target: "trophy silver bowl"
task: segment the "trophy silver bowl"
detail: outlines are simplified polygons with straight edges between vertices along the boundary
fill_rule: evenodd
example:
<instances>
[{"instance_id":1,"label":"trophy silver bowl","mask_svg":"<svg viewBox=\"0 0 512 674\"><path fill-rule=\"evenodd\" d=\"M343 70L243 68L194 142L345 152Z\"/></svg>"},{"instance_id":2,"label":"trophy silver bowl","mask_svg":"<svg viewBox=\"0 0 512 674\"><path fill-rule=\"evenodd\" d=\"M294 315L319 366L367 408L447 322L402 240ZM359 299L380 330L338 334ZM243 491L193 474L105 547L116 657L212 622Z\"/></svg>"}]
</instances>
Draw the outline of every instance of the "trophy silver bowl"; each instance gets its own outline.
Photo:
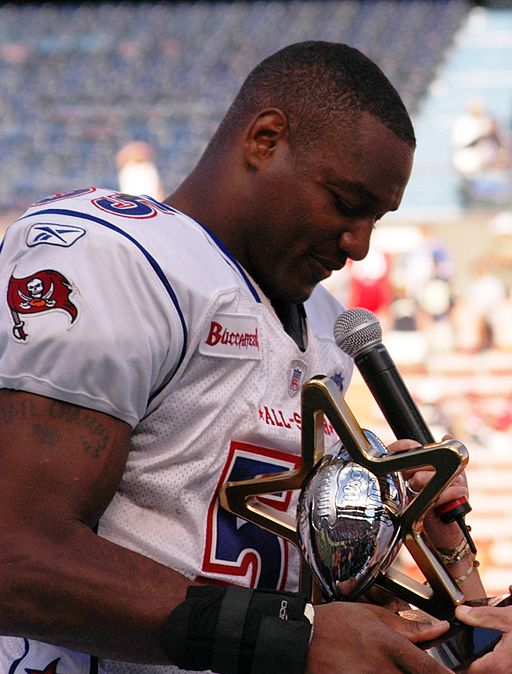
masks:
<instances>
[{"instance_id":1,"label":"trophy silver bowl","mask_svg":"<svg viewBox=\"0 0 512 674\"><path fill-rule=\"evenodd\" d=\"M396 558L402 544L400 517L405 507L405 486L401 474L396 472L378 476L354 461L340 443L336 454L326 455L318 463L305 481L297 506L297 533L303 555L328 600L355 600L371 586L380 572L385 573ZM387 449L372 431L363 431L377 457L387 455Z\"/></svg>"}]
</instances>

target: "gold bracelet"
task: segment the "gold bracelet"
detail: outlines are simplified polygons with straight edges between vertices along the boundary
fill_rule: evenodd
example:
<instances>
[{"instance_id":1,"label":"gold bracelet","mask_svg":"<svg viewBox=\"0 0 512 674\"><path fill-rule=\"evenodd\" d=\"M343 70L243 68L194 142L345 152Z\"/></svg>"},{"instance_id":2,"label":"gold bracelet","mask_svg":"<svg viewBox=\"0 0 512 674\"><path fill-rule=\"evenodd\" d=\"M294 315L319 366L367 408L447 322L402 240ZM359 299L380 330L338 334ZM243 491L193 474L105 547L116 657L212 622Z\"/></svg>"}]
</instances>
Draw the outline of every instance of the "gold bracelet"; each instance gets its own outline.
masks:
<instances>
[{"instance_id":1,"label":"gold bracelet","mask_svg":"<svg viewBox=\"0 0 512 674\"><path fill-rule=\"evenodd\" d=\"M468 543L465 538L456 548L450 549L438 548L437 551L442 561L447 565L455 564L460 562L464 558L472 551Z\"/></svg>"},{"instance_id":2,"label":"gold bracelet","mask_svg":"<svg viewBox=\"0 0 512 674\"><path fill-rule=\"evenodd\" d=\"M470 566L469 567L465 573L458 577L453 579L456 583L460 583L464 581L472 574L474 570L480 566L480 562L475 559L473 559Z\"/></svg>"}]
</instances>

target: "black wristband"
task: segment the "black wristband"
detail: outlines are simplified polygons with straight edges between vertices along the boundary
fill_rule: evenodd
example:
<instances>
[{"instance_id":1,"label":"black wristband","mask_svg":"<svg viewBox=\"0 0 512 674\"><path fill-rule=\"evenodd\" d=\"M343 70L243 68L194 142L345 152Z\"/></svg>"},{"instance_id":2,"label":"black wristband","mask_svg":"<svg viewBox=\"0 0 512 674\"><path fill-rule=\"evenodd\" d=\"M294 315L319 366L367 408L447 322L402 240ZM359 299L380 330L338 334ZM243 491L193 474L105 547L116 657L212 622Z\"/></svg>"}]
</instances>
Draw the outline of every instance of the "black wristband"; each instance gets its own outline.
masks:
<instances>
[{"instance_id":1,"label":"black wristband","mask_svg":"<svg viewBox=\"0 0 512 674\"><path fill-rule=\"evenodd\" d=\"M241 653L244 641L244 630L253 594L245 588L234 586L226 589L219 613L213 646L211 667L212 671L222 674L236 674L239 670Z\"/></svg>"},{"instance_id":2,"label":"black wristband","mask_svg":"<svg viewBox=\"0 0 512 674\"><path fill-rule=\"evenodd\" d=\"M310 639L312 626L307 619L303 621L293 620L286 621L274 617L264 616L261 620L261 624L253 654L250 673L254 674L304 674Z\"/></svg>"},{"instance_id":3,"label":"black wristband","mask_svg":"<svg viewBox=\"0 0 512 674\"><path fill-rule=\"evenodd\" d=\"M305 667L312 626L310 619L305 616L306 597L299 593L280 592L236 587L199 586L189 588L186 599L169 615L164 629L162 642L166 653L174 664L185 670L202 671L209 669L219 674L303 674Z\"/></svg>"}]
</instances>

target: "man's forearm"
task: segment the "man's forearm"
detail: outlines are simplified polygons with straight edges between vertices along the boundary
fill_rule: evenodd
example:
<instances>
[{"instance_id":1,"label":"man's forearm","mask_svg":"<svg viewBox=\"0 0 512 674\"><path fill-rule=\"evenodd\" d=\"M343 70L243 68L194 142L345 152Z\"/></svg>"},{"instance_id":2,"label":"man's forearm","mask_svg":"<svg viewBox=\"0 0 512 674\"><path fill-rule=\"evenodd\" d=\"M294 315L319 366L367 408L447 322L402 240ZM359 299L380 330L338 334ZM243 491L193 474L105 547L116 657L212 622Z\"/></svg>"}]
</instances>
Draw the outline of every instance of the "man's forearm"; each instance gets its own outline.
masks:
<instances>
[{"instance_id":1,"label":"man's forearm","mask_svg":"<svg viewBox=\"0 0 512 674\"><path fill-rule=\"evenodd\" d=\"M184 598L191 581L174 571L144 556L124 548L98 536L85 526L77 523L67 532L24 532L12 530L8 535L12 545L1 544L0 582L3 589L0 595L0 633L35 639L105 658L154 664L170 662L161 645L162 630L168 615Z\"/></svg>"}]
</instances>

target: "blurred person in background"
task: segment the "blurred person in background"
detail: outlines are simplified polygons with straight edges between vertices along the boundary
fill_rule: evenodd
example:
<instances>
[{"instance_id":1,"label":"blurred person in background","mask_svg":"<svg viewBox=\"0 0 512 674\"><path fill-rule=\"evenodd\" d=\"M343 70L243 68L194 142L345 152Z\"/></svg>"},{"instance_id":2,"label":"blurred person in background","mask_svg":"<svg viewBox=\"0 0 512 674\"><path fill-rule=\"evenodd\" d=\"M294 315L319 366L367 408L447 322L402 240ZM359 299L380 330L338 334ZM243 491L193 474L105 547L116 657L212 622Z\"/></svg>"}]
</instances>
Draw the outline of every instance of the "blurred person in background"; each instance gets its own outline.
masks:
<instances>
[{"instance_id":1,"label":"blurred person in background","mask_svg":"<svg viewBox=\"0 0 512 674\"><path fill-rule=\"evenodd\" d=\"M373 246L369 251L365 259L360 261L356 264L348 263L347 268L349 279L349 289L347 303L349 307L363 307L373 312L381 319L386 316L392 296L392 289L390 279L391 266L389 256L377 246Z\"/></svg>"},{"instance_id":2,"label":"blurred person in background","mask_svg":"<svg viewBox=\"0 0 512 674\"><path fill-rule=\"evenodd\" d=\"M498 129L498 124L495 117L486 111L482 100L475 98L469 102L466 111L455 119L452 131L452 139L453 163L457 171L464 176L473 176L485 169L493 166L497 163L502 144Z\"/></svg>"},{"instance_id":3,"label":"blurred person in background","mask_svg":"<svg viewBox=\"0 0 512 674\"><path fill-rule=\"evenodd\" d=\"M154 162L154 151L149 143L141 141L132 141L122 147L116 155L116 161L118 172L118 184L121 192L130 195L147 195L161 202L165 195L157 167Z\"/></svg>"},{"instance_id":4,"label":"blurred person in background","mask_svg":"<svg viewBox=\"0 0 512 674\"><path fill-rule=\"evenodd\" d=\"M505 284L499 276L491 270L489 264L485 258L480 258L472 262L470 270L470 278L456 298L451 315L451 320L454 336L454 345L456 349L469 353L475 353L493 348L494 344L493 327L493 317L498 306L505 300L506 294Z\"/></svg>"},{"instance_id":5,"label":"blurred person in background","mask_svg":"<svg viewBox=\"0 0 512 674\"><path fill-rule=\"evenodd\" d=\"M512 296L511 285L504 283L503 288L503 296L499 298L491 309L488 315L488 321L492 336L493 347L500 350L512 352Z\"/></svg>"},{"instance_id":6,"label":"blurred person in background","mask_svg":"<svg viewBox=\"0 0 512 674\"><path fill-rule=\"evenodd\" d=\"M463 203L467 204L485 197L492 197L492 185L494 181L501 178L501 173L509 167L510 163L509 153L503 138L496 117L487 111L483 101L476 97L468 103L467 110L455 119L452 131L452 163L460 178L460 193Z\"/></svg>"},{"instance_id":7,"label":"blurred person in background","mask_svg":"<svg viewBox=\"0 0 512 674\"><path fill-rule=\"evenodd\" d=\"M416 227L407 227L413 235L413 239L406 248L397 255L391 270L390 277L393 297L388 310L389 332L386 336L389 348L393 351L401 366L421 371L425 369L429 352L440 350L445 351L451 348L452 340L448 317L452 299L451 294L451 280L453 273L452 258L444 244L437 235L432 224L424 222Z\"/></svg>"}]
</instances>

